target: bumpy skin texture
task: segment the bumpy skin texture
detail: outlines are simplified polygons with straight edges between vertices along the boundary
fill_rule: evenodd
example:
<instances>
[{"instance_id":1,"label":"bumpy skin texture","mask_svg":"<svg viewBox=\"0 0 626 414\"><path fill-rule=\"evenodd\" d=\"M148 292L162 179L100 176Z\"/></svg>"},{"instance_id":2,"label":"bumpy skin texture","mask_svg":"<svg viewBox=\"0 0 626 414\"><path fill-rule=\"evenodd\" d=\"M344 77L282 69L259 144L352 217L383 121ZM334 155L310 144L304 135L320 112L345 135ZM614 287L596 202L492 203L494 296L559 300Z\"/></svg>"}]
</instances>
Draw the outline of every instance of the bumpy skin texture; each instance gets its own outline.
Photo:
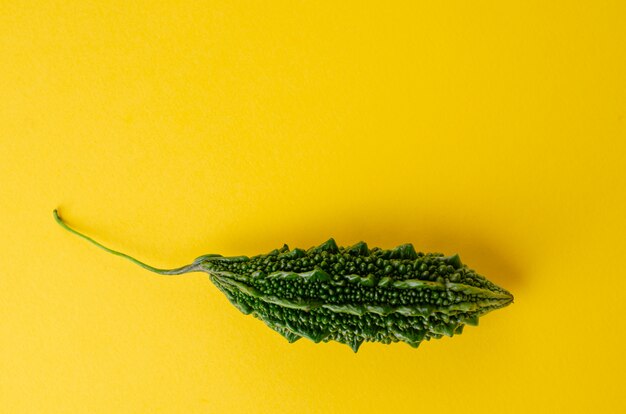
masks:
<instances>
[{"instance_id":1,"label":"bumpy skin texture","mask_svg":"<svg viewBox=\"0 0 626 414\"><path fill-rule=\"evenodd\" d=\"M152 272L162 275L177 275L201 271L208 273L212 281L242 313L254 315L292 342L304 337L316 342L334 340L348 345L356 352L364 341L388 343L403 341L416 348L422 341L461 333L465 324L476 325L480 316L511 303L514 299L510 293L487 280L462 264L458 255L446 257L438 253L425 254L416 252L412 245L406 244L390 250L369 249L363 241L346 248L337 246L333 239L306 251L299 249L290 250L286 245L267 254L253 257L223 257L219 255L203 255L189 265L173 269L159 269L142 262L126 254L109 248L68 226L55 209L52 216L61 227L110 253L124 258Z\"/></svg>"},{"instance_id":2,"label":"bumpy skin texture","mask_svg":"<svg viewBox=\"0 0 626 414\"><path fill-rule=\"evenodd\" d=\"M417 253L411 244L402 245L390 250L370 249L363 241L350 247L338 247L332 238L324 243L308 250L283 248L266 254L252 257L224 257L217 255L202 256L194 262L195 268L207 272L213 282L240 311L260 319L291 342L304 337L316 342L333 340L348 345L356 352L364 341L388 343L402 341L416 348L422 341L461 333L465 324L477 325L479 316L512 303L513 297L509 292L494 284L461 263L458 255L446 257L438 253Z\"/></svg>"}]
</instances>

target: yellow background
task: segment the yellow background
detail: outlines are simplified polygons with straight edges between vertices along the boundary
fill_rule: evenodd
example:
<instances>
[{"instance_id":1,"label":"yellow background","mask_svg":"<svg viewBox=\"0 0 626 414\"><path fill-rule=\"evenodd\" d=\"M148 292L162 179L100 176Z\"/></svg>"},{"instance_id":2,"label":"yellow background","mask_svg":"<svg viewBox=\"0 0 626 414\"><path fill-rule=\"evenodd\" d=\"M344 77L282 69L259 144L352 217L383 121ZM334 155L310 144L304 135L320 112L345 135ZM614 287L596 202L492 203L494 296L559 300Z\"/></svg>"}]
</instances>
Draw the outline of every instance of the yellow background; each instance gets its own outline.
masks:
<instances>
[{"instance_id":1,"label":"yellow background","mask_svg":"<svg viewBox=\"0 0 626 414\"><path fill-rule=\"evenodd\" d=\"M38 1L0 3L0 413L202 413L623 412L625 375L626 209L626 7L622 1L554 2L448 2L444 4L293 1L217 2ZM412 241L418 250L460 254L463 262L515 294L515 304L490 314L460 336L428 342L416 350L406 345L364 344L358 355L342 344L289 343L254 318L240 314L202 273L163 278L101 251L57 227L51 216L56 206L70 224L110 246L161 268L184 265L203 253L255 255L283 245L307 248L332 236L344 246L361 240L385 248Z\"/></svg>"}]
</instances>

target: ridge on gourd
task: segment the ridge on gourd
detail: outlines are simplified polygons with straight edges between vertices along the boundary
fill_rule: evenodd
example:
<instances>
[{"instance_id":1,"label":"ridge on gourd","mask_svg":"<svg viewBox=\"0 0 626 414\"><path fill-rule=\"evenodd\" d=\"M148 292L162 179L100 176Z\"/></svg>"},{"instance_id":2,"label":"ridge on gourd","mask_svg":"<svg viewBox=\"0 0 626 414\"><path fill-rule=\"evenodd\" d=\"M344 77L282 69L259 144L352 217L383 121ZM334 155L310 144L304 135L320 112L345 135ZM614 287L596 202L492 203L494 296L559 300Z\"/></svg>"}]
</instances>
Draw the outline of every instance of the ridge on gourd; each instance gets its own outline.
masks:
<instances>
[{"instance_id":1,"label":"ridge on gourd","mask_svg":"<svg viewBox=\"0 0 626 414\"><path fill-rule=\"evenodd\" d=\"M303 337L316 343L334 341L349 345L356 353L363 342L379 342L387 344L402 341L416 348L423 340L461 334L465 325L477 325L479 317L514 302L512 294L488 280L463 264L458 255L446 256L440 253L417 253L411 244L404 244L392 249L369 248L364 241L349 247L339 247L332 238L318 246L305 250L297 248L290 250L287 245L268 253L250 257L246 256L226 257L215 254L200 256L189 265L174 269L157 269L123 253L108 248L68 226L54 209L54 218L62 227L113 254L123 257L148 270L163 275L177 275L192 272L206 272L210 279L235 307L243 313L252 315L283 336L291 343Z\"/></svg>"}]
</instances>

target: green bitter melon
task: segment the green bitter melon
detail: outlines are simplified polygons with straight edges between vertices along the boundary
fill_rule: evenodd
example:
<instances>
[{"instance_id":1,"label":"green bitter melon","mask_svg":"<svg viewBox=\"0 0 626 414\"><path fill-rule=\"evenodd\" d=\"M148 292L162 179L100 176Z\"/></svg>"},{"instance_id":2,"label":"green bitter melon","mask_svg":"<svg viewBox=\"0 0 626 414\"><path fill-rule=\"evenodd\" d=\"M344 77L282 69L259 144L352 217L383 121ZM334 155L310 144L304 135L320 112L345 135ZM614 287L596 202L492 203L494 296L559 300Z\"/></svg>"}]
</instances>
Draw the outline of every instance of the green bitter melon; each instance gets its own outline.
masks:
<instances>
[{"instance_id":1,"label":"green bitter melon","mask_svg":"<svg viewBox=\"0 0 626 414\"><path fill-rule=\"evenodd\" d=\"M356 352L364 341L388 343L402 341L416 348L423 340L462 333L465 325L477 325L480 316L513 302L511 293L489 281L462 263L458 255L445 256L441 253L418 253L410 243L388 250L368 247L366 243L360 242L350 247L338 247L332 238L318 246L305 250L298 248L291 250L286 245L269 253L250 257L245 256L229 257L213 254L200 256L189 265L170 270L154 268L127 255L110 249L65 225L55 209L54 217L61 226L111 253L124 257L153 272L165 275L176 275L191 272L206 272L212 281L242 313L251 314L282 335L291 343L303 337L317 343L333 340L348 345Z\"/></svg>"}]
</instances>

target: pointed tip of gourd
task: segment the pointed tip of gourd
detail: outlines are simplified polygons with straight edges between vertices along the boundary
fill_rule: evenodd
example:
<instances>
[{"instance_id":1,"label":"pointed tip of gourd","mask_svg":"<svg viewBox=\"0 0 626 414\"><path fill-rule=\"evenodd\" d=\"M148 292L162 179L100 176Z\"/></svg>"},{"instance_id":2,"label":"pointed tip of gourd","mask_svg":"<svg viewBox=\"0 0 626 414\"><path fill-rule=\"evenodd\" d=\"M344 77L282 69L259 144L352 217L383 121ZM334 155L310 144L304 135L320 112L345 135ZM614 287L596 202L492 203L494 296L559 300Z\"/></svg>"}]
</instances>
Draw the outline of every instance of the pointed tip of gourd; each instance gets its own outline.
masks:
<instances>
[{"instance_id":1,"label":"pointed tip of gourd","mask_svg":"<svg viewBox=\"0 0 626 414\"><path fill-rule=\"evenodd\" d=\"M506 295L507 296L502 302L501 308L509 305L514 303L514 296L509 292L505 290L504 292Z\"/></svg>"}]
</instances>

